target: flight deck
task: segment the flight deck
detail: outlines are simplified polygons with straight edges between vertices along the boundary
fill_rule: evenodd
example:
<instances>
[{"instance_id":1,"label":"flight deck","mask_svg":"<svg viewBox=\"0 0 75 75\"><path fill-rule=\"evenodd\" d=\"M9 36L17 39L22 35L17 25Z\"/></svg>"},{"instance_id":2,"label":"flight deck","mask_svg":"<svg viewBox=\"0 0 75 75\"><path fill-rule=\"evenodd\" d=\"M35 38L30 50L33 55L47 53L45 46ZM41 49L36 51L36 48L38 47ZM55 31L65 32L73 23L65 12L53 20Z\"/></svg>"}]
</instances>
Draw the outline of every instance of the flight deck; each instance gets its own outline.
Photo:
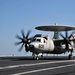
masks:
<instances>
[{"instance_id":1,"label":"flight deck","mask_svg":"<svg viewBox=\"0 0 75 75\"><path fill-rule=\"evenodd\" d=\"M10 57L0 57L0 75L75 75L75 56L72 60L68 60L68 57L66 56L48 56L42 57L44 58L39 57L39 60L32 60L34 59L30 56L12 56Z\"/></svg>"}]
</instances>

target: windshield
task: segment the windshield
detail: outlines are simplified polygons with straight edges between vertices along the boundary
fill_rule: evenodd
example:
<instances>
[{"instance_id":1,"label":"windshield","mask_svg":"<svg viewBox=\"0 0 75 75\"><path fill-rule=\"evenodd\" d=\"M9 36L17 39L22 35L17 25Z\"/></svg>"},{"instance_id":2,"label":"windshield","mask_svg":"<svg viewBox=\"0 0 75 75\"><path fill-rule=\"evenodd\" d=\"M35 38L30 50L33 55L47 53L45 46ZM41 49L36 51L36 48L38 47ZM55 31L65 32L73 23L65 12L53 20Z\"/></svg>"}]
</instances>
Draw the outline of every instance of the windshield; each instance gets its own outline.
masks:
<instances>
[{"instance_id":1,"label":"windshield","mask_svg":"<svg viewBox=\"0 0 75 75\"><path fill-rule=\"evenodd\" d=\"M41 42L41 39L36 39L36 41Z\"/></svg>"},{"instance_id":2,"label":"windshield","mask_svg":"<svg viewBox=\"0 0 75 75\"><path fill-rule=\"evenodd\" d=\"M31 41L34 41L41 42L41 39L37 39L35 38Z\"/></svg>"}]
</instances>

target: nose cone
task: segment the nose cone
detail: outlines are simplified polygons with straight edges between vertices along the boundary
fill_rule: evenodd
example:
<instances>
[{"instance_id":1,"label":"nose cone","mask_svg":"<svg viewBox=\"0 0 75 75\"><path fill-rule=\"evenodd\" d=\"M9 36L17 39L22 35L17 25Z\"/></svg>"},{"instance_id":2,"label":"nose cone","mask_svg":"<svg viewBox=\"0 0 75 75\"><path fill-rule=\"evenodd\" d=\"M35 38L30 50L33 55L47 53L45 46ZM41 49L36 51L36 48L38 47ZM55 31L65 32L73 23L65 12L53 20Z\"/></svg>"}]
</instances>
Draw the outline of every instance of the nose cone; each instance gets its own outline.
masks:
<instances>
[{"instance_id":1,"label":"nose cone","mask_svg":"<svg viewBox=\"0 0 75 75\"><path fill-rule=\"evenodd\" d=\"M34 45L29 45L29 46L32 50L34 47Z\"/></svg>"},{"instance_id":2,"label":"nose cone","mask_svg":"<svg viewBox=\"0 0 75 75\"><path fill-rule=\"evenodd\" d=\"M38 49L39 43L37 42L32 42L32 44L31 42L29 46L31 49L35 48L33 49Z\"/></svg>"}]
</instances>

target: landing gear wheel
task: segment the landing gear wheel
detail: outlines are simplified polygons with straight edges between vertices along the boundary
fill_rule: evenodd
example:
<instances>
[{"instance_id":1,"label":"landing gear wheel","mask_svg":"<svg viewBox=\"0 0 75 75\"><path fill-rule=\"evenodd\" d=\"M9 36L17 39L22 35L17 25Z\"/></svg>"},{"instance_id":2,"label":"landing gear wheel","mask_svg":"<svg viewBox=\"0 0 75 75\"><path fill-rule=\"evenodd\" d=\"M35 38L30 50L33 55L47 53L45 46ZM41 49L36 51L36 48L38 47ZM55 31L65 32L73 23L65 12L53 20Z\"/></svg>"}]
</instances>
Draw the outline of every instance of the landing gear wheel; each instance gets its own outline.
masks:
<instances>
[{"instance_id":1,"label":"landing gear wheel","mask_svg":"<svg viewBox=\"0 0 75 75\"><path fill-rule=\"evenodd\" d=\"M34 56L33 59L34 60L39 60L39 57L38 56Z\"/></svg>"},{"instance_id":2,"label":"landing gear wheel","mask_svg":"<svg viewBox=\"0 0 75 75\"><path fill-rule=\"evenodd\" d=\"M36 60L38 60L39 59L37 55Z\"/></svg>"},{"instance_id":3,"label":"landing gear wheel","mask_svg":"<svg viewBox=\"0 0 75 75\"><path fill-rule=\"evenodd\" d=\"M43 55L40 56L43 58Z\"/></svg>"},{"instance_id":4,"label":"landing gear wheel","mask_svg":"<svg viewBox=\"0 0 75 75\"><path fill-rule=\"evenodd\" d=\"M33 57L33 60L37 59L35 58L37 57Z\"/></svg>"},{"instance_id":5,"label":"landing gear wheel","mask_svg":"<svg viewBox=\"0 0 75 75\"><path fill-rule=\"evenodd\" d=\"M70 61L73 57L72 54L69 54L69 59Z\"/></svg>"},{"instance_id":6,"label":"landing gear wheel","mask_svg":"<svg viewBox=\"0 0 75 75\"><path fill-rule=\"evenodd\" d=\"M38 60L39 59L38 54L33 53L32 56L33 56L33 60Z\"/></svg>"},{"instance_id":7,"label":"landing gear wheel","mask_svg":"<svg viewBox=\"0 0 75 75\"><path fill-rule=\"evenodd\" d=\"M33 55L33 60L37 59L36 58L36 56L33 52L32 57Z\"/></svg>"}]
</instances>

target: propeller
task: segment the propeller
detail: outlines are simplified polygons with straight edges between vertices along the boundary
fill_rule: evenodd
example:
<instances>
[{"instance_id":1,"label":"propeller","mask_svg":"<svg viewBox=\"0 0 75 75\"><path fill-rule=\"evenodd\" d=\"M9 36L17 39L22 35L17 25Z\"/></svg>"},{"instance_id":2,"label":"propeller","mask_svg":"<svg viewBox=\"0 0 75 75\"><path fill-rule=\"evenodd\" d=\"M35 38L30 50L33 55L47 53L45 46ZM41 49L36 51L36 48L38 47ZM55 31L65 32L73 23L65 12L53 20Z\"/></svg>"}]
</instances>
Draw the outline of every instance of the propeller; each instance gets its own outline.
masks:
<instances>
[{"instance_id":1,"label":"propeller","mask_svg":"<svg viewBox=\"0 0 75 75\"><path fill-rule=\"evenodd\" d=\"M14 44L18 45L22 44L20 48L19 49L20 52L23 48L24 45L25 47L26 52L28 52L28 49L27 44L29 44L31 39L30 37L29 39L29 37L31 30L28 30L27 34L25 36L24 31L24 30L21 31L22 37L18 36L20 35L16 35L16 38L20 40L20 42L17 42Z\"/></svg>"},{"instance_id":2,"label":"propeller","mask_svg":"<svg viewBox=\"0 0 75 75\"><path fill-rule=\"evenodd\" d=\"M66 48L67 50L69 47L69 43L72 47L72 45L70 42L70 38L73 36L71 35L75 32L72 32L68 37L68 31L65 31L65 36L62 35L62 33L60 33L60 36L64 39Z\"/></svg>"}]
</instances>

